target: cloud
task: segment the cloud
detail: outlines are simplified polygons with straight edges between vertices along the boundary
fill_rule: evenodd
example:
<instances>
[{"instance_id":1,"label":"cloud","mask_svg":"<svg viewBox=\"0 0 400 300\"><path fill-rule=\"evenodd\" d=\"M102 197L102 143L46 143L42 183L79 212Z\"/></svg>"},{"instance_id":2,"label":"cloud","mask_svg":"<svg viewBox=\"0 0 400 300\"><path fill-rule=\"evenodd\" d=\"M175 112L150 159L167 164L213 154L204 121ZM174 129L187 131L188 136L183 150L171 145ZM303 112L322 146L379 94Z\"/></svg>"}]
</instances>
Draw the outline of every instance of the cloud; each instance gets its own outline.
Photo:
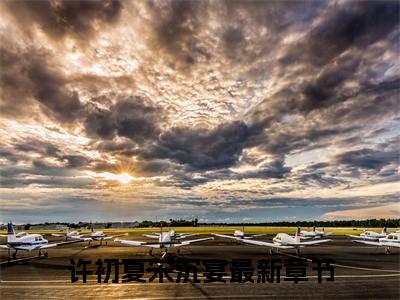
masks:
<instances>
[{"instance_id":1,"label":"cloud","mask_svg":"<svg viewBox=\"0 0 400 300\"><path fill-rule=\"evenodd\" d=\"M398 174L398 115L400 68L397 62L400 30L398 19L399 3L395 1L149 1L6 1L0 4L3 15L0 53L1 73L0 126L0 163L2 188L29 191L36 200L50 187L67 210L69 199L84 195L96 201L114 201L142 205L143 211L158 209L162 197L166 216L177 210L184 215L193 215L198 207L210 214L209 220L230 217L241 221L240 213L251 207L246 216L261 220L269 208L279 210L280 216L317 217L338 207L352 208L382 205L394 201ZM95 175L106 172L114 174L126 173L136 178L124 186ZM226 214L238 211L236 216L217 215L222 208ZM376 198L366 202L361 196Z\"/></svg>"},{"instance_id":2,"label":"cloud","mask_svg":"<svg viewBox=\"0 0 400 300\"><path fill-rule=\"evenodd\" d=\"M397 203L391 204L375 207L362 208L346 210L336 211L327 213L322 216L322 220L328 220L343 219L341 220L349 219L353 220L353 219L357 220L368 219L385 219L389 218L396 219L400 218L400 205Z\"/></svg>"},{"instance_id":3,"label":"cloud","mask_svg":"<svg viewBox=\"0 0 400 300\"><path fill-rule=\"evenodd\" d=\"M399 158L399 154L397 150L387 151L380 151L369 149L363 149L359 150L349 151L336 156L336 162L350 166L365 169L370 169L379 170L386 165L398 162Z\"/></svg>"},{"instance_id":4,"label":"cloud","mask_svg":"<svg viewBox=\"0 0 400 300\"><path fill-rule=\"evenodd\" d=\"M118 0L94 1L84 0L72 1L62 0L56 1L42 0L40 1L5 1L4 4L15 18L16 23L20 26L22 30L29 32L35 28L35 25L52 39L57 40L69 36L73 38L85 39L92 38L96 32L95 28L99 25L112 24L118 20L122 9L122 3Z\"/></svg>"},{"instance_id":5,"label":"cloud","mask_svg":"<svg viewBox=\"0 0 400 300\"><path fill-rule=\"evenodd\" d=\"M1 110L3 115L9 115L18 118L20 114L27 115L32 114L32 109L27 108L37 102L45 113L49 113L53 117L63 122L69 123L81 116L84 112L84 107L80 100L77 92L69 90L67 86L68 81L60 70L54 67L48 54L34 49L22 49L14 47L5 43L0 48L0 59L2 67L2 72L1 81L3 98L1 105Z\"/></svg>"},{"instance_id":6,"label":"cloud","mask_svg":"<svg viewBox=\"0 0 400 300\"><path fill-rule=\"evenodd\" d=\"M146 103L145 100L139 97L129 97L129 98L118 100L115 104L110 106L109 109L100 109L96 108L91 112L88 115L85 121L85 128L88 135L98 137L104 139L112 139L115 135L128 138L136 143L140 143L147 139L156 139L160 132L159 123L161 123L163 118L162 111L159 107L154 106L150 103Z\"/></svg>"},{"instance_id":7,"label":"cloud","mask_svg":"<svg viewBox=\"0 0 400 300\"><path fill-rule=\"evenodd\" d=\"M229 124L225 124L211 130L201 128L197 129L193 129L181 127L176 127L163 133L160 137L159 142L148 151L143 154L143 157L170 159L178 163L188 165L190 168L202 170L225 168L233 165L239 157L249 135L249 130L245 123L241 122L234 122Z\"/></svg>"}]
</instances>

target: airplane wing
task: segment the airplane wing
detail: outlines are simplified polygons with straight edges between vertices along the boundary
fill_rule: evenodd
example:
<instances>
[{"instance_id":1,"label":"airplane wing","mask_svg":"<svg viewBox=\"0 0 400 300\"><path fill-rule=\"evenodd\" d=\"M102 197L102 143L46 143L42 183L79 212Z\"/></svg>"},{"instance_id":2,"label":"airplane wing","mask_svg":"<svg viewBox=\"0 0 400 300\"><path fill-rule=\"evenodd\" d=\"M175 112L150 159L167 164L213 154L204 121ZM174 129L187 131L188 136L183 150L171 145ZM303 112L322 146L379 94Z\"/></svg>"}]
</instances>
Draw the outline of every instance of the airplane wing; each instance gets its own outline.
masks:
<instances>
[{"instance_id":1,"label":"airplane wing","mask_svg":"<svg viewBox=\"0 0 400 300\"><path fill-rule=\"evenodd\" d=\"M57 243L48 244L42 245L38 245L40 246L32 249L32 250L45 249L55 247L61 246L69 244L78 243L83 241L80 238L79 240L69 241Z\"/></svg>"},{"instance_id":2,"label":"airplane wing","mask_svg":"<svg viewBox=\"0 0 400 300\"><path fill-rule=\"evenodd\" d=\"M66 237L66 235L64 234L51 234L51 236L60 237Z\"/></svg>"},{"instance_id":3,"label":"airplane wing","mask_svg":"<svg viewBox=\"0 0 400 300\"><path fill-rule=\"evenodd\" d=\"M155 248L160 248L160 244L148 244L150 243L140 241L126 240L115 239L114 242L115 242L126 245L131 246L141 246Z\"/></svg>"},{"instance_id":4,"label":"airplane wing","mask_svg":"<svg viewBox=\"0 0 400 300\"><path fill-rule=\"evenodd\" d=\"M126 234L121 234L117 235L111 236L106 236L101 239L103 240L108 240L119 237L128 235Z\"/></svg>"},{"instance_id":5,"label":"airplane wing","mask_svg":"<svg viewBox=\"0 0 400 300\"><path fill-rule=\"evenodd\" d=\"M359 240L353 240L353 242L358 243L369 245L375 246L390 247L394 247L399 248L400 246L400 244L399 243L391 242L387 242L383 243L379 242Z\"/></svg>"},{"instance_id":6,"label":"airplane wing","mask_svg":"<svg viewBox=\"0 0 400 300\"><path fill-rule=\"evenodd\" d=\"M249 236L243 238L245 239L251 239L257 237L264 236L267 234L254 234L256 235L253 235Z\"/></svg>"},{"instance_id":7,"label":"airplane wing","mask_svg":"<svg viewBox=\"0 0 400 300\"><path fill-rule=\"evenodd\" d=\"M159 235L149 235L145 234L142 236L150 238L154 238L158 239L159 237Z\"/></svg>"},{"instance_id":8,"label":"airplane wing","mask_svg":"<svg viewBox=\"0 0 400 300\"><path fill-rule=\"evenodd\" d=\"M202 238L193 240L183 241L179 244L174 244L175 247L180 247L189 245L193 243L209 240L213 240L215 238L211 237L207 237L209 238Z\"/></svg>"},{"instance_id":9,"label":"airplane wing","mask_svg":"<svg viewBox=\"0 0 400 300\"><path fill-rule=\"evenodd\" d=\"M331 239L325 239L323 240L316 240L304 242L301 242L300 245L308 246L324 243L332 241Z\"/></svg>"},{"instance_id":10,"label":"airplane wing","mask_svg":"<svg viewBox=\"0 0 400 300\"><path fill-rule=\"evenodd\" d=\"M291 246L285 246L268 242L252 240L248 240L243 239L239 240L244 243L260 246L270 247L272 248L289 249L294 248Z\"/></svg>"},{"instance_id":11,"label":"airplane wing","mask_svg":"<svg viewBox=\"0 0 400 300\"><path fill-rule=\"evenodd\" d=\"M345 235L352 238L367 240L374 241L376 241L380 238L376 237L359 236L351 235Z\"/></svg>"},{"instance_id":12,"label":"airplane wing","mask_svg":"<svg viewBox=\"0 0 400 300\"><path fill-rule=\"evenodd\" d=\"M236 237L227 235L219 234L211 234L218 237L233 239L236 240L243 240L240 238Z\"/></svg>"},{"instance_id":13,"label":"airplane wing","mask_svg":"<svg viewBox=\"0 0 400 300\"><path fill-rule=\"evenodd\" d=\"M178 234L179 235L175 238L179 240L179 239L183 239L189 237L197 235L195 234Z\"/></svg>"},{"instance_id":14,"label":"airplane wing","mask_svg":"<svg viewBox=\"0 0 400 300\"><path fill-rule=\"evenodd\" d=\"M353 240L353 242L358 243L369 245L378 246L384 246L379 242L370 241L360 240Z\"/></svg>"}]
</instances>

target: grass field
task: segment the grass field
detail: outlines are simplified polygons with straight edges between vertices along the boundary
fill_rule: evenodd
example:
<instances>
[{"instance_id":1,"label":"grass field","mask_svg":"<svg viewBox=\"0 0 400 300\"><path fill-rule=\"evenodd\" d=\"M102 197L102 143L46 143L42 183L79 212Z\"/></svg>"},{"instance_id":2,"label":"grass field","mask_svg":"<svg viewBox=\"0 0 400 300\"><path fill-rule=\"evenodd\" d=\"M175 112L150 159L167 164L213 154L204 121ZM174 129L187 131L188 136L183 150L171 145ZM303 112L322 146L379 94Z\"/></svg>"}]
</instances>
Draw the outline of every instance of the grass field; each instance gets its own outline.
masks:
<instances>
[{"instance_id":1,"label":"grass field","mask_svg":"<svg viewBox=\"0 0 400 300\"><path fill-rule=\"evenodd\" d=\"M174 229L178 233L211 234L209 233L229 234L233 234L234 230L243 229L241 226L212 226L208 227L178 227L172 228L166 227L162 230ZM281 232L285 233L294 234L296 230L296 227L284 227L250 226L245 226L244 230L246 234L276 234ZM150 234L154 232L159 232L161 228L155 227L157 228L124 228L102 229L96 229L110 234L123 232L132 235ZM377 232L381 232L382 228L362 228L340 227L328 227L324 229L327 232L331 232L336 235L353 234L359 234L366 230L372 230ZM64 232L59 230L33 230L27 232L32 233L36 233L47 234ZM83 234L89 234L91 231L86 229L79 232ZM302 227L301 230L312 230L312 227ZM398 229L391 228L388 232L393 232ZM0 231L1 234L6 234L6 231ZM318 230L322 230L322 228L317 228ZM21 230L16 232L21 232Z\"/></svg>"}]
</instances>

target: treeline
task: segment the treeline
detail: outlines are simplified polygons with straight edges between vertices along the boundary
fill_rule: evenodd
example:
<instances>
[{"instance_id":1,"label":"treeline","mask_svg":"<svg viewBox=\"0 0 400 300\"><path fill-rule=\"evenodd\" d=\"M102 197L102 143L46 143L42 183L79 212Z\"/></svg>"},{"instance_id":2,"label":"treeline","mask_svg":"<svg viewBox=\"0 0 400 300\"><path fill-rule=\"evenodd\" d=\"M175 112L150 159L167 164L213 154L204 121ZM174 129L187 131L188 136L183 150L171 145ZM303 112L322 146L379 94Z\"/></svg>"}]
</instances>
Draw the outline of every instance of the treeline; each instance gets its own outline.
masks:
<instances>
[{"instance_id":1,"label":"treeline","mask_svg":"<svg viewBox=\"0 0 400 300\"><path fill-rule=\"evenodd\" d=\"M194 220L190 220L178 219L179 220L170 219L169 222L165 221L161 221L155 222L146 220L141 222L140 223L139 227L161 227L159 226L168 227L187 227L191 226L195 227L199 226L198 220L196 217Z\"/></svg>"},{"instance_id":2,"label":"treeline","mask_svg":"<svg viewBox=\"0 0 400 300\"><path fill-rule=\"evenodd\" d=\"M322 221L315 220L313 221L300 221L290 222L286 221L276 222L249 223L215 223L199 224L202 226L224 226L228 225L235 226L266 226L293 227L297 226L304 227L310 227L314 226L321 227L382 227L386 226L387 227L396 228L400 227L400 219L370 219L368 220L344 220Z\"/></svg>"},{"instance_id":3,"label":"treeline","mask_svg":"<svg viewBox=\"0 0 400 300\"><path fill-rule=\"evenodd\" d=\"M321 227L382 227L386 226L390 228L400 228L400 219L380 219L358 220L346 220L324 221L320 221L316 220L312 221L300 221L290 222L286 221L276 222L246 223L199 223L197 218L192 220L176 219L171 219L168 221L160 221L156 222L147 220L140 222L138 227L176 227L219 226L265 226L288 227L294 227L298 226L303 227L310 227L314 226ZM70 228L90 228L91 222L67 223L68 222L50 223L46 222L41 224L34 224L37 225L64 225ZM110 228L113 223L103 222L105 228ZM25 229L27 230L33 225L29 224L25 224Z\"/></svg>"}]
</instances>

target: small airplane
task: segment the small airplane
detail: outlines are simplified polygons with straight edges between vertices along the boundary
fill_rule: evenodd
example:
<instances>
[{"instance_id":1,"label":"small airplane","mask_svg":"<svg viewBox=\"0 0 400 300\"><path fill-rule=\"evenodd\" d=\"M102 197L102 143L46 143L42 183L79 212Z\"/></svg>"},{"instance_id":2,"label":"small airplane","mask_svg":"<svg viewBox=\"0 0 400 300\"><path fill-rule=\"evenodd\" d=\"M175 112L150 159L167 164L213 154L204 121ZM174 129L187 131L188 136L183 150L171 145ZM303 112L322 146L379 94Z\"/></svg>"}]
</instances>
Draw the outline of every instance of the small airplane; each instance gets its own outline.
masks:
<instances>
[{"instance_id":1,"label":"small airplane","mask_svg":"<svg viewBox=\"0 0 400 300\"><path fill-rule=\"evenodd\" d=\"M100 246L101 246L103 241L105 241L106 246L107 245L107 241L114 238L122 236L127 235L126 233L117 235L109 236L108 236L102 231L94 231L94 229L92 225L91 227L91 234L88 236L82 236L81 235L80 240L84 241L88 241L90 246L92 241L100 241L99 247Z\"/></svg>"},{"instance_id":2,"label":"small airplane","mask_svg":"<svg viewBox=\"0 0 400 300\"><path fill-rule=\"evenodd\" d=\"M296 231L296 235L294 237L289 235L285 233L278 233L273 239L273 243L269 242L260 241L249 239L239 239L241 242L254 245L270 247L271 248L270 252L272 253L272 248L281 249L296 249L297 254L301 253L300 252L300 248L324 243L332 241L331 239L317 240L302 242L300 234L300 228L298 227Z\"/></svg>"},{"instance_id":3,"label":"small airplane","mask_svg":"<svg viewBox=\"0 0 400 300\"><path fill-rule=\"evenodd\" d=\"M160 233L151 237L151 238L155 238L157 235L158 241L156 242L149 242L139 241L127 240L115 239L114 241L118 243L130 246L139 246L150 247L149 253L151 256L154 248L160 248L165 249L163 256L165 256L168 248L173 248L187 246L193 243L209 240L213 240L213 237L203 238L191 240L181 241L181 239L172 238L174 233L173 229L167 232L163 232L162 227L160 227Z\"/></svg>"},{"instance_id":4,"label":"small airplane","mask_svg":"<svg viewBox=\"0 0 400 300\"><path fill-rule=\"evenodd\" d=\"M390 253L390 248L392 247L396 248L400 248L400 233L395 232L397 233L391 233L386 236L387 237L380 238L376 241L357 240L353 240L353 242L363 244L381 247L385 247L385 253L388 254Z\"/></svg>"},{"instance_id":5,"label":"small airplane","mask_svg":"<svg viewBox=\"0 0 400 300\"><path fill-rule=\"evenodd\" d=\"M349 237L353 238L366 240L377 241L381 238L383 238L387 236L387 227L385 226L380 234L374 231L365 231L359 235L358 236L354 235L346 235Z\"/></svg>"},{"instance_id":6,"label":"small airplane","mask_svg":"<svg viewBox=\"0 0 400 300\"><path fill-rule=\"evenodd\" d=\"M44 239L42 235L38 234L30 234L23 232L16 234L12 224L11 222L7 224L7 245L0 245L0 248L8 250L9 258L10 256L10 250L14 249L15 251L12 256L15 259L18 251L21 250L28 251L39 250L39 256L43 255L40 250L79 242L82 240L69 241L67 242L53 243L49 245L48 240ZM46 251L43 256L48 257L48 253Z\"/></svg>"},{"instance_id":7,"label":"small airplane","mask_svg":"<svg viewBox=\"0 0 400 300\"><path fill-rule=\"evenodd\" d=\"M312 231L301 230L300 235L301 233L301 237L306 238L318 238L331 235L332 234L331 232L327 233L325 231L323 227L322 231L318 231L314 225L312 228Z\"/></svg>"},{"instance_id":8,"label":"small airplane","mask_svg":"<svg viewBox=\"0 0 400 300\"><path fill-rule=\"evenodd\" d=\"M67 233L57 234L51 234L52 236L59 237L63 237L66 239L64 240L73 239L80 239L82 238L82 234L81 236L78 231L72 231L70 232L68 228L66 232Z\"/></svg>"},{"instance_id":9,"label":"small airplane","mask_svg":"<svg viewBox=\"0 0 400 300\"><path fill-rule=\"evenodd\" d=\"M176 233L176 231L175 230L171 230L170 229L169 234L172 240L178 240L186 238L192 236L196 235L197 234L181 233ZM149 234L145 234L142 236L150 238L159 239L161 233L154 232L154 233L150 235Z\"/></svg>"},{"instance_id":10,"label":"small airplane","mask_svg":"<svg viewBox=\"0 0 400 300\"><path fill-rule=\"evenodd\" d=\"M218 237L233 239L238 240L247 239L251 239L257 237L267 235L265 234L258 234L246 236L244 232L244 228L243 226L242 230L235 230L233 236L229 235L219 234L211 234Z\"/></svg>"}]
</instances>

